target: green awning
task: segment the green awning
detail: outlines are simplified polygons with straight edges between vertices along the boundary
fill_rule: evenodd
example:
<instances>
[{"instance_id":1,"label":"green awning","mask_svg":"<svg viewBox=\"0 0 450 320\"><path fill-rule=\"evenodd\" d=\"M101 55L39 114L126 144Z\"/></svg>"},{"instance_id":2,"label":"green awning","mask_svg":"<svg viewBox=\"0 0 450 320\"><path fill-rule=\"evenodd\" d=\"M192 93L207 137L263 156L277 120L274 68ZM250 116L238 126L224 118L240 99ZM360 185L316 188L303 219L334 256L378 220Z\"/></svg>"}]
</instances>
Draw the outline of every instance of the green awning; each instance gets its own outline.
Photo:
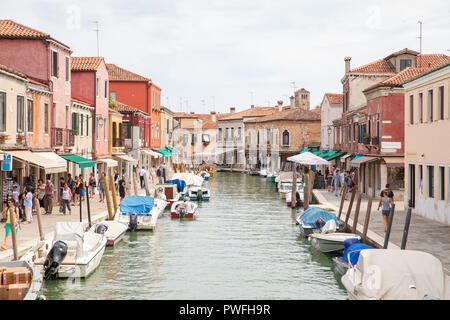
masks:
<instances>
[{"instance_id":1,"label":"green awning","mask_svg":"<svg viewBox=\"0 0 450 320\"><path fill-rule=\"evenodd\" d=\"M95 162L89 159L76 155L61 155L59 156L65 159L65 160L73 162L78 164L79 168L84 168L93 167L95 166Z\"/></svg>"},{"instance_id":2,"label":"green awning","mask_svg":"<svg viewBox=\"0 0 450 320\"><path fill-rule=\"evenodd\" d=\"M318 155L319 155L327 151L328 150L319 150L321 151L313 152L313 154Z\"/></svg>"},{"instance_id":3,"label":"green awning","mask_svg":"<svg viewBox=\"0 0 450 320\"><path fill-rule=\"evenodd\" d=\"M165 147L169 150L175 155L177 154L175 151L175 150L168 146Z\"/></svg>"},{"instance_id":4,"label":"green awning","mask_svg":"<svg viewBox=\"0 0 450 320\"><path fill-rule=\"evenodd\" d=\"M346 153L344 152L341 152L337 153L327 157L327 158L324 159L326 160L331 160L344 154Z\"/></svg>"},{"instance_id":5,"label":"green awning","mask_svg":"<svg viewBox=\"0 0 450 320\"><path fill-rule=\"evenodd\" d=\"M311 150L311 148L307 148L300 152L300 154L301 154L305 152L307 152Z\"/></svg>"},{"instance_id":6,"label":"green awning","mask_svg":"<svg viewBox=\"0 0 450 320\"><path fill-rule=\"evenodd\" d=\"M329 152L328 152L324 154L320 155L320 157L324 158L328 156L332 156L330 155L340 152L335 150L334 150Z\"/></svg>"},{"instance_id":7,"label":"green awning","mask_svg":"<svg viewBox=\"0 0 450 320\"><path fill-rule=\"evenodd\" d=\"M315 151L319 150L318 149L318 147L311 147L307 148L300 152L301 155L302 153L310 151L310 152Z\"/></svg>"},{"instance_id":8,"label":"green awning","mask_svg":"<svg viewBox=\"0 0 450 320\"><path fill-rule=\"evenodd\" d=\"M160 149L162 150L157 150L158 152L162 154L166 157L170 157L171 155L169 151L164 150Z\"/></svg>"}]
</instances>

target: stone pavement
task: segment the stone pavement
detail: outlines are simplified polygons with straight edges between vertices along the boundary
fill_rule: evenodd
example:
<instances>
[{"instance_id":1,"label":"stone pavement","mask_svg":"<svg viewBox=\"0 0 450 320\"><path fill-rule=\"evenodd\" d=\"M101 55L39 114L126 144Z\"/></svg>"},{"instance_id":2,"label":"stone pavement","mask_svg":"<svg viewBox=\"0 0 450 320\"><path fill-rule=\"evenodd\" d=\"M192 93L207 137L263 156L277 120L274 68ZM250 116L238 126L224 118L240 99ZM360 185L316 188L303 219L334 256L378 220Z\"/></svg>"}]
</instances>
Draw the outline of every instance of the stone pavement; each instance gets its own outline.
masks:
<instances>
[{"instance_id":1,"label":"stone pavement","mask_svg":"<svg viewBox=\"0 0 450 320\"><path fill-rule=\"evenodd\" d=\"M433 221L419 215L412 214L406 246L406 249L424 251L429 253L440 259L447 274L450 274L450 226ZM395 201L395 206L394 219L392 225L388 248L391 249L400 249L406 217L406 212L403 201ZM373 199L370 217L368 237L372 240L383 246L385 235L381 212L377 210L379 198ZM337 197L332 193L325 190L320 190L314 189L314 194L320 203L333 209L338 214L341 200L341 196ZM368 198L363 196L361 203L357 231L362 232L366 214ZM343 210L341 216L341 220L345 220L351 197L350 193L348 199L344 203ZM357 196L355 198L349 220L349 224L352 225L356 206Z\"/></svg>"}]
</instances>

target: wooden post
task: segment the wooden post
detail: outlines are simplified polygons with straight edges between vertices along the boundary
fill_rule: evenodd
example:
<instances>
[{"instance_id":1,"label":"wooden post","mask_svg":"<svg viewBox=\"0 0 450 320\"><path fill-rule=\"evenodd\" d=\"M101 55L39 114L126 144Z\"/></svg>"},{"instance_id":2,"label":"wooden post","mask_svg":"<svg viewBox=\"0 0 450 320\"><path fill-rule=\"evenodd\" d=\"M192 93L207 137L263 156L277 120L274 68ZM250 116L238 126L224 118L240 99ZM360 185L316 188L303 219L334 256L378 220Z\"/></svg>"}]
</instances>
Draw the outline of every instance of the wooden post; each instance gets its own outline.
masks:
<instances>
[{"instance_id":1,"label":"wooden post","mask_svg":"<svg viewBox=\"0 0 450 320\"><path fill-rule=\"evenodd\" d=\"M146 196L150 196L150 193L148 184L147 173L144 173L144 187L146 192Z\"/></svg>"},{"instance_id":2,"label":"wooden post","mask_svg":"<svg viewBox=\"0 0 450 320\"><path fill-rule=\"evenodd\" d=\"M308 175L305 174L304 177L304 210L308 209L309 207L309 179Z\"/></svg>"},{"instance_id":3,"label":"wooden post","mask_svg":"<svg viewBox=\"0 0 450 320\"><path fill-rule=\"evenodd\" d=\"M296 171L293 171L292 191L291 192L291 207L294 208L296 207L296 200L297 182L297 178Z\"/></svg>"},{"instance_id":4,"label":"wooden post","mask_svg":"<svg viewBox=\"0 0 450 320\"><path fill-rule=\"evenodd\" d=\"M133 172L133 183L134 195L138 196L136 195L138 195L137 176L137 172Z\"/></svg>"},{"instance_id":5,"label":"wooden post","mask_svg":"<svg viewBox=\"0 0 450 320\"><path fill-rule=\"evenodd\" d=\"M407 211L405 226L403 231L403 235L401 245L401 250L403 250L406 248L406 244L409 230L409 228L411 217L412 210L410 206Z\"/></svg>"},{"instance_id":6,"label":"wooden post","mask_svg":"<svg viewBox=\"0 0 450 320\"><path fill-rule=\"evenodd\" d=\"M114 216L114 213L112 207L111 199L111 195L109 189L110 189L108 183L108 174L105 173L105 175L104 179L105 179L104 183L105 193L106 199L109 218L109 220L113 220Z\"/></svg>"},{"instance_id":7,"label":"wooden post","mask_svg":"<svg viewBox=\"0 0 450 320\"><path fill-rule=\"evenodd\" d=\"M368 198L367 209L365 219L364 227L362 236L363 242L366 242L367 238L367 233L370 220L371 211L372 203L372 197L370 197Z\"/></svg>"},{"instance_id":8,"label":"wooden post","mask_svg":"<svg viewBox=\"0 0 450 320\"><path fill-rule=\"evenodd\" d=\"M90 206L89 197L89 193L86 193L86 198L87 208L88 218L89 228L91 228L91 223ZM88 187L87 183L86 182L85 185L86 191ZM43 240L42 238L41 240Z\"/></svg>"},{"instance_id":9,"label":"wooden post","mask_svg":"<svg viewBox=\"0 0 450 320\"><path fill-rule=\"evenodd\" d=\"M36 213L38 224L38 228L41 242L42 241L44 240L44 235L42 227L42 223L40 211L40 207L38 205L37 211L37 215Z\"/></svg>"},{"instance_id":10,"label":"wooden post","mask_svg":"<svg viewBox=\"0 0 450 320\"><path fill-rule=\"evenodd\" d=\"M82 196L80 192L80 198L79 203L80 211L79 209L80 213L80 222L82 222ZM85 193L86 195L86 192Z\"/></svg>"},{"instance_id":11,"label":"wooden post","mask_svg":"<svg viewBox=\"0 0 450 320\"><path fill-rule=\"evenodd\" d=\"M353 204L356 193L356 188L355 188L352 193L349 205L346 216L344 226L344 231L347 227L349 218L350 217Z\"/></svg>"},{"instance_id":12,"label":"wooden post","mask_svg":"<svg viewBox=\"0 0 450 320\"><path fill-rule=\"evenodd\" d=\"M338 219L338 222L341 216L342 212L345 199L347 191L347 183L344 183L344 187L342 196L341 200L340 207L337 219Z\"/></svg>"},{"instance_id":13,"label":"wooden post","mask_svg":"<svg viewBox=\"0 0 450 320\"><path fill-rule=\"evenodd\" d=\"M394 215L395 207L395 203L393 203L391 208L390 211L389 217L386 234L385 235L384 245L383 248L386 249L387 249L388 246L391 229L392 224Z\"/></svg>"},{"instance_id":14,"label":"wooden post","mask_svg":"<svg viewBox=\"0 0 450 320\"><path fill-rule=\"evenodd\" d=\"M309 181L309 201L311 201L313 196L313 194L315 174L312 170L309 170L311 179Z\"/></svg>"},{"instance_id":15,"label":"wooden post","mask_svg":"<svg viewBox=\"0 0 450 320\"><path fill-rule=\"evenodd\" d=\"M15 227L16 223L16 219L15 212L12 213L12 215L10 211L10 220L11 230L12 244L14 256L14 260L18 260L18 250L16 234L16 229ZM9 210L9 206L8 205L7 210Z\"/></svg>"},{"instance_id":16,"label":"wooden post","mask_svg":"<svg viewBox=\"0 0 450 320\"><path fill-rule=\"evenodd\" d=\"M359 191L358 193L358 197L356 206L355 211L355 215L352 229L351 233L356 233L357 229L357 225L359 216L361 200L362 199L362 195Z\"/></svg>"},{"instance_id":17,"label":"wooden post","mask_svg":"<svg viewBox=\"0 0 450 320\"><path fill-rule=\"evenodd\" d=\"M110 185L109 186L111 190L113 207L115 213L117 210L118 206L117 197L117 193L115 187L114 181L112 175L111 169L110 167L107 171L107 172L109 176Z\"/></svg>"}]
</instances>

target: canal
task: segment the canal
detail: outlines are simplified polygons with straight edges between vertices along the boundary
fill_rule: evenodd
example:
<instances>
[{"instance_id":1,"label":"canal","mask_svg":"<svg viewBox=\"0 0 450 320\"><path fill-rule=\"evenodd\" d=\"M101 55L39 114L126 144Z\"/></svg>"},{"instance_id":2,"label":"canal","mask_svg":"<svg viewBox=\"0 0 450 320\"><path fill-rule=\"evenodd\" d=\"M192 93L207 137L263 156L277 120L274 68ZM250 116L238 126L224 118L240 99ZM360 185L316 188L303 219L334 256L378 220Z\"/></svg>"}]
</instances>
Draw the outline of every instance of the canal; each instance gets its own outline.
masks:
<instances>
[{"instance_id":1,"label":"canal","mask_svg":"<svg viewBox=\"0 0 450 320\"><path fill-rule=\"evenodd\" d=\"M107 248L98 269L88 279L75 281L55 280L46 282L42 293L49 299L258 299L347 299L347 294L334 272L331 257L312 249L307 240L301 238L295 222L295 214L275 192L275 186L264 178L237 173L220 173L208 183L211 189L211 201L200 203L197 220L191 221L171 220L168 210L158 219L157 228L154 232L127 233L124 239L114 248Z\"/></svg>"}]
</instances>

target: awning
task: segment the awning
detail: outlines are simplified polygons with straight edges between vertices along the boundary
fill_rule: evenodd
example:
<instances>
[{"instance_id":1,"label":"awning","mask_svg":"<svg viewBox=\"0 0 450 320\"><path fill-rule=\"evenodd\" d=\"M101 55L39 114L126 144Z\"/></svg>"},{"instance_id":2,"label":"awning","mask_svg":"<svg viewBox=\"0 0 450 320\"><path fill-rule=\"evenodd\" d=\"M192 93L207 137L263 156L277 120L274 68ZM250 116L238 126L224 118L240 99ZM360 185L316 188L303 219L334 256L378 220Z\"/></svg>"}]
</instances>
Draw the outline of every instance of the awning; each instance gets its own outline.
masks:
<instances>
[{"instance_id":1,"label":"awning","mask_svg":"<svg viewBox=\"0 0 450 320\"><path fill-rule=\"evenodd\" d=\"M136 163L137 165L138 161L137 160L128 155L122 154L124 155L115 154L117 155L113 154L113 156L125 161L132 163Z\"/></svg>"},{"instance_id":2,"label":"awning","mask_svg":"<svg viewBox=\"0 0 450 320\"><path fill-rule=\"evenodd\" d=\"M175 156L177 153L174 149L168 146L166 146L167 149L171 151Z\"/></svg>"},{"instance_id":3,"label":"awning","mask_svg":"<svg viewBox=\"0 0 450 320\"><path fill-rule=\"evenodd\" d=\"M381 158L375 157L363 156L355 160L353 160L349 162L350 166L357 167L358 167L363 163L367 163L373 161L379 160Z\"/></svg>"},{"instance_id":4,"label":"awning","mask_svg":"<svg viewBox=\"0 0 450 320\"><path fill-rule=\"evenodd\" d=\"M110 159L106 158L108 159L101 159L100 162L106 163L107 167L114 167L118 166L118 162L116 160Z\"/></svg>"},{"instance_id":5,"label":"awning","mask_svg":"<svg viewBox=\"0 0 450 320\"><path fill-rule=\"evenodd\" d=\"M404 161L404 157L383 157L383 159L386 163L386 166L389 167L402 167L405 165Z\"/></svg>"},{"instance_id":6,"label":"awning","mask_svg":"<svg viewBox=\"0 0 450 320\"><path fill-rule=\"evenodd\" d=\"M325 158L325 160L329 160L328 161L336 158L346 153L344 152L340 152L338 153L332 154L332 155Z\"/></svg>"},{"instance_id":7,"label":"awning","mask_svg":"<svg viewBox=\"0 0 450 320\"><path fill-rule=\"evenodd\" d=\"M321 154L320 157L325 158L326 158L326 157L339 152L340 151L332 150L334 151L330 151L324 154Z\"/></svg>"},{"instance_id":8,"label":"awning","mask_svg":"<svg viewBox=\"0 0 450 320\"><path fill-rule=\"evenodd\" d=\"M351 161L358 159L365 156L361 155L356 155Z\"/></svg>"},{"instance_id":9,"label":"awning","mask_svg":"<svg viewBox=\"0 0 450 320\"><path fill-rule=\"evenodd\" d=\"M62 159L56 154L52 152L33 152L21 150L22 151L6 151L6 153L10 154L14 157L38 166L45 170L45 172L49 174L54 173L67 172L67 162L63 159Z\"/></svg>"},{"instance_id":10,"label":"awning","mask_svg":"<svg viewBox=\"0 0 450 320\"><path fill-rule=\"evenodd\" d=\"M318 155L322 154L328 151L326 150L322 150L314 152L313 153L313 154Z\"/></svg>"},{"instance_id":11,"label":"awning","mask_svg":"<svg viewBox=\"0 0 450 320\"><path fill-rule=\"evenodd\" d=\"M82 168L95 167L95 162L92 160L76 155L61 155L59 156L67 160L78 164L79 168Z\"/></svg>"},{"instance_id":12,"label":"awning","mask_svg":"<svg viewBox=\"0 0 450 320\"><path fill-rule=\"evenodd\" d=\"M300 152L300 154L305 153L303 152L313 151L317 151L318 147L310 147L308 148L307 148Z\"/></svg>"},{"instance_id":13,"label":"awning","mask_svg":"<svg viewBox=\"0 0 450 320\"><path fill-rule=\"evenodd\" d=\"M155 158L159 158L163 156L163 155L157 152L150 150L142 150L144 153Z\"/></svg>"},{"instance_id":14,"label":"awning","mask_svg":"<svg viewBox=\"0 0 450 320\"><path fill-rule=\"evenodd\" d=\"M340 159L342 163L343 162L348 158L352 156L352 154L348 154L344 156L343 155Z\"/></svg>"},{"instance_id":15,"label":"awning","mask_svg":"<svg viewBox=\"0 0 450 320\"><path fill-rule=\"evenodd\" d=\"M170 157L171 155L172 154L168 151L160 149L161 150L156 150L159 152L165 156L163 157Z\"/></svg>"}]
</instances>

